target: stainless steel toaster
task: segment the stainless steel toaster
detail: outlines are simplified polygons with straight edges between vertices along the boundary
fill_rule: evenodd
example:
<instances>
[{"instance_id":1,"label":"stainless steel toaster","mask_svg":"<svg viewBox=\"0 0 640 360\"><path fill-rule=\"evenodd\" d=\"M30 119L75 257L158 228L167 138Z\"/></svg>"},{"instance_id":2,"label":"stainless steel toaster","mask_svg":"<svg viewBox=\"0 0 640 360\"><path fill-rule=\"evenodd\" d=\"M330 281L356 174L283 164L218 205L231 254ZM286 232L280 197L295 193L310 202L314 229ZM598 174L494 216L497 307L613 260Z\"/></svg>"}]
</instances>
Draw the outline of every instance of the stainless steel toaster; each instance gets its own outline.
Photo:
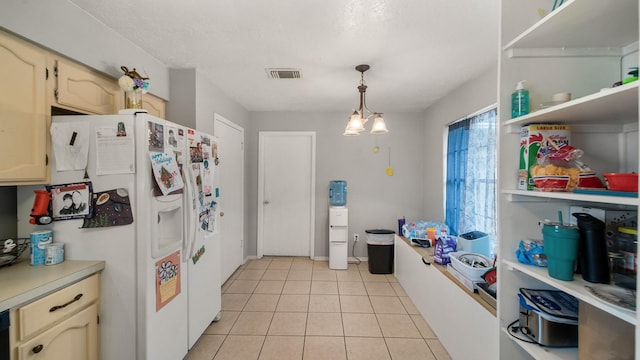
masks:
<instances>
[{"instance_id":1,"label":"stainless steel toaster","mask_svg":"<svg viewBox=\"0 0 640 360\"><path fill-rule=\"evenodd\" d=\"M543 346L560 347L573 347L578 346L578 300L562 291L545 290L520 289L520 298L519 319L521 332L535 342Z\"/></svg>"}]
</instances>

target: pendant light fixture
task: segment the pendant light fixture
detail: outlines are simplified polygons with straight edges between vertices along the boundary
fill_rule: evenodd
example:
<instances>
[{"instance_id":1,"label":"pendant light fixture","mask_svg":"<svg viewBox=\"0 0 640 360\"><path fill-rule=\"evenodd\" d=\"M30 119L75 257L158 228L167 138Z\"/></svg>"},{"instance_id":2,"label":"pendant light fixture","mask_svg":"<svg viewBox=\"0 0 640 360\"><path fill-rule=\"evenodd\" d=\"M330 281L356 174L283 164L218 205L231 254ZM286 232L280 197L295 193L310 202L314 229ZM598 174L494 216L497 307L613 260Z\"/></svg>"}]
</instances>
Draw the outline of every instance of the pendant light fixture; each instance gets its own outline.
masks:
<instances>
[{"instance_id":1,"label":"pendant light fixture","mask_svg":"<svg viewBox=\"0 0 640 360\"><path fill-rule=\"evenodd\" d=\"M364 126L371 117L374 119L370 134L380 134L388 132L381 113L371 111L367 108L365 96L367 87L364 81L364 72L368 70L371 66L364 64L355 67L356 70L361 73L361 80L358 88L360 96L360 103L358 108L354 110L353 114L350 117L343 136L354 136L358 135L365 130ZM367 114L365 117L365 110Z\"/></svg>"}]
</instances>

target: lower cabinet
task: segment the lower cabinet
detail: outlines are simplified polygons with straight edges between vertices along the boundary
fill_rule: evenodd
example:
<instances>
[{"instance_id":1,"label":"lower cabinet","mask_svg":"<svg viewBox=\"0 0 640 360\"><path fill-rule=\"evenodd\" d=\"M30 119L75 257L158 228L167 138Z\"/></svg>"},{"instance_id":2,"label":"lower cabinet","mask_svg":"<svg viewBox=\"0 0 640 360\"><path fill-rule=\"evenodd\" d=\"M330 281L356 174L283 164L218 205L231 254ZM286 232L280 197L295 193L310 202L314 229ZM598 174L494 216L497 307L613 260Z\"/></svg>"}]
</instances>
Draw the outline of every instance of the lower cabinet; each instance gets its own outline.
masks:
<instances>
[{"instance_id":1,"label":"lower cabinet","mask_svg":"<svg viewBox=\"0 0 640 360\"><path fill-rule=\"evenodd\" d=\"M33 359L44 360L98 360L98 325L97 321L98 313L98 305L94 303L87 308L81 311L41 334L17 346L17 360Z\"/></svg>"},{"instance_id":2,"label":"lower cabinet","mask_svg":"<svg viewBox=\"0 0 640 360\"><path fill-rule=\"evenodd\" d=\"M37 359L42 360L97 360L99 355L98 332L98 312L100 275L96 274L59 290L46 296L23 305L11 310L11 339L13 360Z\"/></svg>"},{"instance_id":3,"label":"lower cabinet","mask_svg":"<svg viewBox=\"0 0 640 360\"><path fill-rule=\"evenodd\" d=\"M453 359L498 359L498 343L499 329L497 317L491 313L468 293L462 289L434 265L427 265L423 263L423 257L411 246L402 239L396 236L395 241L395 276L419 311Z\"/></svg>"}]
</instances>

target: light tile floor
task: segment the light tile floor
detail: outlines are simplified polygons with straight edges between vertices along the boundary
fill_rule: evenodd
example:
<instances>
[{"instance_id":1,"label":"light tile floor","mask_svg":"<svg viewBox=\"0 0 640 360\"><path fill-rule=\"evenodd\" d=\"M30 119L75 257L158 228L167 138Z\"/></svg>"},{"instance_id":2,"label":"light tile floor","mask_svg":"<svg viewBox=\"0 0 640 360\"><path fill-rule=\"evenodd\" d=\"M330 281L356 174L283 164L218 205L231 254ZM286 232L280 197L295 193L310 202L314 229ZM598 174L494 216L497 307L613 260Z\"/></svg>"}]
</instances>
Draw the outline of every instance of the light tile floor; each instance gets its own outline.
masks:
<instances>
[{"instance_id":1,"label":"light tile floor","mask_svg":"<svg viewBox=\"0 0 640 360\"><path fill-rule=\"evenodd\" d=\"M238 269L222 287L222 318L208 328L187 356L187 360L218 360L222 359L245 360L288 359L353 360L401 359L442 360L451 358L393 275L375 275L369 273L367 261L358 265L349 264L349 270L330 270L327 262L295 257L265 257L249 261Z\"/></svg>"}]
</instances>

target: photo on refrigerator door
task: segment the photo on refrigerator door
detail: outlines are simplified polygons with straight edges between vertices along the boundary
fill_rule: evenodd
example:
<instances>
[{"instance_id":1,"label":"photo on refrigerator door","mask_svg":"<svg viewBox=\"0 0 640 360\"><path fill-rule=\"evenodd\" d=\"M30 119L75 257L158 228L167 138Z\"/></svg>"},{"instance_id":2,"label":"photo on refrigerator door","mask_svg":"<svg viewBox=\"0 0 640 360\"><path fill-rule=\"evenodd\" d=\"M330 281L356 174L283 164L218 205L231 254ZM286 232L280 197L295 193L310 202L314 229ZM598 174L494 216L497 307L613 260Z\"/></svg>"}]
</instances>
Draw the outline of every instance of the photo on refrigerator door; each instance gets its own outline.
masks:
<instances>
[{"instance_id":1,"label":"photo on refrigerator door","mask_svg":"<svg viewBox=\"0 0 640 360\"><path fill-rule=\"evenodd\" d=\"M173 148L178 148L178 143L179 145L178 138L178 129L174 127L168 126L167 127L167 146Z\"/></svg>"},{"instance_id":2,"label":"photo on refrigerator door","mask_svg":"<svg viewBox=\"0 0 640 360\"><path fill-rule=\"evenodd\" d=\"M76 183L55 185L50 185L46 187L51 194L51 206L52 218L55 220L64 220L82 218L91 216L91 205L92 187L91 182Z\"/></svg>"},{"instance_id":3,"label":"photo on refrigerator door","mask_svg":"<svg viewBox=\"0 0 640 360\"><path fill-rule=\"evenodd\" d=\"M164 151L164 126L161 124L149 121L148 126L149 131L148 134L148 145L149 151L160 152Z\"/></svg>"},{"instance_id":4,"label":"photo on refrigerator door","mask_svg":"<svg viewBox=\"0 0 640 360\"><path fill-rule=\"evenodd\" d=\"M158 311L178 295L181 291L181 274L180 251L177 251L156 262L155 266L156 298L156 311Z\"/></svg>"},{"instance_id":5,"label":"photo on refrigerator door","mask_svg":"<svg viewBox=\"0 0 640 360\"><path fill-rule=\"evenodd\" d=\"M199 142L194 147L190 147L190 158L192 163L199 163L203 162L203 153L202 144L203 143Z\"/></svg>"}]
</instances>

